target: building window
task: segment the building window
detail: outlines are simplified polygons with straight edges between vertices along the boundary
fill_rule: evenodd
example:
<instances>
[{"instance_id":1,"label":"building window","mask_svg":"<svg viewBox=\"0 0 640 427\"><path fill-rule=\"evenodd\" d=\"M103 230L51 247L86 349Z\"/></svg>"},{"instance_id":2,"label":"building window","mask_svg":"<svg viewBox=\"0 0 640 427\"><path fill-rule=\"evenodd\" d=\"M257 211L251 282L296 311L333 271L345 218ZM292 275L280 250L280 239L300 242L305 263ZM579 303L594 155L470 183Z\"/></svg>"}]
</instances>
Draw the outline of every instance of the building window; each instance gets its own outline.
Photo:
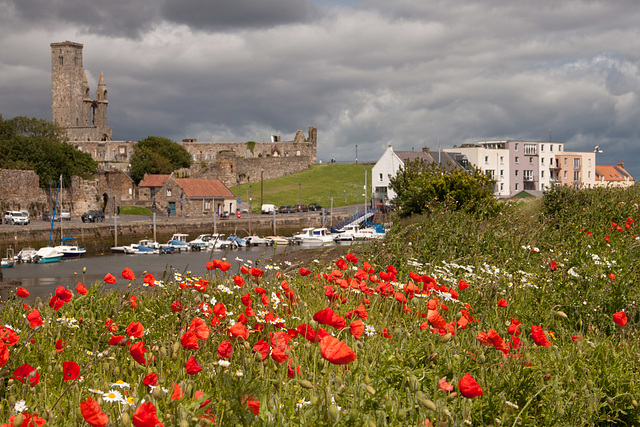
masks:
<instances>
[{"instance_id":1,"label":"building window","mask_svg":"<svg viewBox=\"0 0 640 427\"><path fill-rule=\"evenodd\" d=\"M574 171L574 181L580 181L580 171Z\"/></svg>"},{"instance_id":2,"label":"building window","mask_svg":"<svg viewBox=\"0 0 640 427\"><path fill-rule=\"evenodd\" d=\"M515 190L517 191L519 189L519 185L517 182L515 185Z\"/></svg>"},{"instance_id":3,"label":"building window","mask_svg":"<svg viewBox=\"0 0 640 427\"><path fill-rule=\"evenodd\" d=\"M533 162L533 157L529 157L529 161L531 165Z\"/></svg>"},{"instance_id":4,"label":"building window","mask_svg":"<svg viewBox=\"0 0 640 427\"><path fill-rule=\"evenodd\" d=\"M562 145L558 145L558 151L561 152L562 150Z\"/></svg>"},{"instance_id":5,"label":"building window","mask_svg":"<svg viewBox=\"0 0 640 427\"><path fill-rule=\"evenodd\" d=\"M502 168L500 171L500 177L503 177L504 175L504 171Z\"/></svg>"},{"instance_id":6,"label":"building window","mask_svg":"<svg viewBox=\"0 0 640 427\"><path fill-rule=\"evenodd\" d=\"M588 179L591 179L591 171L588 171Z\"/></svg>"},{"instance_id":7,"label":"building window","mask_svg":"<svg viewBox=\"0 0 640 427\"><path fill-rule=\"evenodd\" d=\"M533 171L531 170L524 170L523 173L523 179L526 181L533 181Z\"/></svg>"},{"instance_id":8,"label":"building window","mask_svg":"<svg viewBox=\"0 0 640 427\"><path fill-rule=\"evenodd\" d=\"M500 156L500 163L503 164L504 162L504 156Z\"/></svg>"},{"instance_id":9,"label":"building window","mask_svg":"<svg viewBox=\"0 0 640 427\"><path fill-rule=\"evenodd\" d=\"M489 156L485 156L485 163L488 163L489 159Z\"/></svg>"},{"instance_id":10,"label":"building window","mask_svg":"<svg viewBox=\"0 0 640 427\"><path fill-rule=\"evenodd\" d=\"M206 211L210 210L211 206L211 202L209 201L205 201L205 205L204 208Z\"/></svg>"},{"instance_id":11,"label":"building window","mask_svg":"<svg viewBox=\"0 0 640 427\"><path fill-rule=\"evenodd\" d=\"M493 170L486 170L485 173L486 176L488 176L492 179L493 179L495 175L495 171Z\"/></svg>"},{"instance_id":12,"label":"building window","mask_svg":"<svg viewBox=\"0 0 640 427\"><path fill-rule=\"evenodd\" d=\"M541 164L544 165L544 158L541 158Z\"/></svg>"},{"instance_id":13,"label":"building window","mask_svg":"<svg viewBox=\"0 0 640 427\"><path fill-rule=\"evenodd\" d=\"M171 189L167 189L166 195L168 196L166 197L170 197L172 196L172 192Z\"/></svg>"},{"instance_id":14,"label":"building window","mask_svg":"<svg viewBox=\"0 0 640 427\"><path fill-rule=\"evenodd\" d=\"M516 156L515 158L515 162L516 164L519 163L519 157Z\"/></svg>"},{"instance_id":15,"label":"building window","mask_svg":"<svg viewBox=\"0 0 640 427\"><path fill-rule=\"evenodd\" d=\"M589 157L588 162L588 167L591 167L591 160Z\"/></svg>"},{"instance_id":16,"label":"building window","mask_svg":"<svg viewBox=\"0 0 640 427\"><path fill-rule=\"evenodd\" d=\"M541 171L541 178L544 178L544 171Z\"/></svg>"},{"instance_id":17,"label":"building window","mask_svg":"<svg viewBox=\"0 0 640 427\"><path fill-rule=\"evenodd\" d=\"M566 180L568 176L567 173L567 171L564 171L564 179Z\"/></svg>"},{"instance_id":18,"label":"building window","mask_svg":"<svg viewBox=\"0 0 640 427\"><path fill-rule=\"evenodd\" d=\"M568 162L567 158L564 158L564 166L567 166L567 162Z\"/></svg>"},{"instance_id":19,"label":"building window","mask_svg":"<svg viewBox=\"0 0 640 427\"><path fill-rule=\"evenodd\" d=\"M525 150L524 148L525 155L536 155L537 152L535 144L525 144Z\"/></svg>"},{"instance_id":20,"label":"building window","mask_svg":"<svg viewBox=\"0 0 640 427\"><path fill-rule=\"evenodd\" d=\"M63 56L59 56L59 65L61 66L65 65L64 64Z\"/></svg>"},{"instance_id":21,"label":"building window","mask_svg":"<svg viewBox=\"0 0 640 427\"><path fill-rule=\"evenodd\" d=\"M383 175L381 172L379 175L379 181L383 181Z\"/></svg>"},{"instance_id":22,"label":"building window","mask_svg":"<svg viewBox=\"0 0 640 427\"><path fill-rule=\"evenodd\" d=\"M551 144L550 146L550 150L552 153L553 149L553 144Z\"/></svg>"},{"instance_id":23,"label":"building window","mask_svg":"<svg viewBox=\"0 0 640 427\"><path fill-rule=\"evenodd\" d=\"M500 183L500 191L503 191L504 187L504 184L502 183Z\"/></svg>"},{"instance_id":24,"label":"building window","mask_svg":"<svg viewBox=\"0 0 640 427\"><path fill-rule=\"evenodd\" d=\"M541 150L539 151L544 152L544 144L541 144L540 148L541 146Z\"/></svg>"},{"instance_id":25,"label":"building window","mask_svg":"<svg viewBox=\"0 0 640 427\"><path fill-rule=\"evenodd\" d=\"M573 165L574 169L579 169L580 167L580 160L579 158L575 158L573 163L574 163Z\"/></svg>"},{"instance_id":26,"label":"building window","mask_svg":"<svg viewBox=\"0 0 640 427\"><path fill-rule=\"evenodd\" d=\"M517 177L518 176L518 172L520 171L516 170L515 171L515 176Z\"/></svg>"},{"instance_id":27,"label":"building window","mask_svg":"<svg viewBox=\"0 0 640 427\"><path fill-rule=\"evenodd\" d=\"M518 143L515 143L514 146L514 151L517 151L518 149Z\"/></svg>"}]
</instances>

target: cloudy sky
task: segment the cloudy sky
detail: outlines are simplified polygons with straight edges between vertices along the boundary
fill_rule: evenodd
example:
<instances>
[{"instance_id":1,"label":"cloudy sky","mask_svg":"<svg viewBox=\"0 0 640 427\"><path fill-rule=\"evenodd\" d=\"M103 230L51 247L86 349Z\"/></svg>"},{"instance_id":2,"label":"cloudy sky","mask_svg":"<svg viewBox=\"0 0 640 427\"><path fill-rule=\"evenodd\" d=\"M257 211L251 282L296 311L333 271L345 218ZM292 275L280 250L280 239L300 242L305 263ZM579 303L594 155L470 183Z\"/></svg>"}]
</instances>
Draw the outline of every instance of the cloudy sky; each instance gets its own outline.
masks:
<instances>
[{"instance_id":1,"label":"cloudy sky","mask_svg":"<svg viewBox=\"0 0 640 427\"><path fill-rule=\"evenodd\" d=\"M68 40L84 44L84 65L94 97L98 76L104 72L109 92L109 120L115 140L138 140L152 134L178 140L191 137L203 141L265 141L274 133L291 140L297 129L318 128L318 158L324 160L353 161L357 151L358 161L376 161L390 143L398 150L446 147L488 139L522 139L565 142L565 150L590 151L600 144L597 164L614 164L623 159L630 174L640 177L640 104L639 100L640 10L635 0L580 1L446 0L101 0L0 0L0 113L5 119L20 115L51 119L50 43Z\"/></svg>"}]
</instances>

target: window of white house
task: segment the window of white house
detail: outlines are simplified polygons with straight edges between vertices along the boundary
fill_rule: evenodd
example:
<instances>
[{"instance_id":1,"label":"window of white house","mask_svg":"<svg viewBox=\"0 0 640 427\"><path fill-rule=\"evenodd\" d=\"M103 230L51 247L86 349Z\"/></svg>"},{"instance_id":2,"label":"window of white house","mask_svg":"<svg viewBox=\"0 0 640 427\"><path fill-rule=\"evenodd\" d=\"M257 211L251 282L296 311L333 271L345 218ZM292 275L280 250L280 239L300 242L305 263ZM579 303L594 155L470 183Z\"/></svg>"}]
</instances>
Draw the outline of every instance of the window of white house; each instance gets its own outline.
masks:
<instances>
[{"instance_id":1,"label":"window of white house","mask_svg":"<svg viewBox=\"0 0 640 427\"><path fill-rule=\"evenodd\" d=\"M485 163L488 163L489 157L490 156L485 156Z\"/></svg>"},{"instance_id":2,"label":"window of white house","mask_svg":"<svg viewBox=\"0 0 640 427\"><path fill-rule=\"evenodd\" d=\"M500 163L502 164L504 161L504 156L500 156Z\"/></svg>"},{"instance_id":3,"label":"window of white house","mask_svg":"<svg viewBox=\"0 0 640 427\"><path fill-rule=\"evenodd\" d=\"M541 150L539 151L544 152L544 144L541 144L540 148L541 146Z\"/></svg>"},{"instance_id":4,"label":"window of white house","mask_svg":"<svg viewBox=\"0 0 640 427\"><path fill-rule=\"evenodd\" d=\"M550 147L550 151L553 151L553 144L551 144Z\"/></svg>"},{"instance_id":5,"label":"window of white house","mask_svg":"<svg viewBox=\"0 0 640 427\"><path fill-rule=\"evenodd\" d=\"M541 171L541 178L544 178L544 171Z\"/></svg>"},{"instance_id":6,"label":"window of white house","mask_svg":"<svg viewBox=\"0 0 640 427\"><path fill-rule=\"evenodd\" d=\"M524 170L523 172L523 176L525 181L533 181L533 171L531 170Z\"/></svg>"},{"instance_id":7,"label":"window of white house","mask_svg":"<svg viewBox=\"0 0 640 427\"><path fill-rule=\"evenodd\" d=\"M501 169L500 172L500 177L503 177L504 175L504 170Z\"/></svg>"},{"instance_id":8,"label":"window of white house","mask_svg":"<svg viewBox=\"0 0 640 427\"><path fill-rule=\"evenodd\" d=\"M589 157L588 162L588 167L591 167L591 160Z\"/></svg>"},{"instance_id":9,"label":"window of white house","mask_svg":"<svg viewBox=\"0 0 640 427\"><path fill-rule=\"evenodd\" d=\"M500 191L503 191L504 187L504 185L502 182L500 185Z\"/></svg>"},{"instance_id":10,"label":"window of white house","mask_svg":"<svg viewBox=\"0 0 640 427\"><path fill-rule=\"evenodd\" d=\"M574 171L574 181L580 181L580 171Z\"/></svg>"},{"instance_id":11,"label":"window of white house","mask_svg":"<svg viewBox=\"0 0 640 427\"><path fill-rule=\"evenodd\" d=\"M574 163L573 167L575 168L573 169L579 169L580 167L580 160L579 158L575 158L573 163Z\"/></svg>"},{"instance_id":12,"label":"window of white house","mask_svg":"<svg viewBox=\"0 0 640 427\"><path fill-rule=\"evenodd\" d=\"M592 178L591 177L591 171L588 171L588 179Z\"/></svg>"},{"instance_id":13,"label":"window of white house","mask_svg":"<svg viewBox=\"0 0 640 427\"><path fill-rule=\"evenodd\" d=\"M379 175L379 181L383 181L383 175L381 172Z\"/></svg>"},{"instance_id":14,"label":"window of white house","mask_svg":"<svg viewBox=\"0 0 640 427\"><path fill-rule=\"evenodd\" d=\"M544 158L541 158L541 164L544 165Z\"/></svg>"},{"instance_id":15,"label":"window of white house","mask_svg":"<svg viewBox=\"0 0 640 427\"><path fill-rule=\"evenodd\" d=\"M166 195L168 196L166 197L170 197L172 196L172 192L171 189L167 189Z\"/></svg>"},{"instance_id":16,"label":"window of white house","mask_svg":"<svg viewBox=\"0 0 640 427\"><path fill-rule=\"evenodd\" d=\"M562 145L558 145L558 151L562 151Z\"/></svg>"}]
</instances>

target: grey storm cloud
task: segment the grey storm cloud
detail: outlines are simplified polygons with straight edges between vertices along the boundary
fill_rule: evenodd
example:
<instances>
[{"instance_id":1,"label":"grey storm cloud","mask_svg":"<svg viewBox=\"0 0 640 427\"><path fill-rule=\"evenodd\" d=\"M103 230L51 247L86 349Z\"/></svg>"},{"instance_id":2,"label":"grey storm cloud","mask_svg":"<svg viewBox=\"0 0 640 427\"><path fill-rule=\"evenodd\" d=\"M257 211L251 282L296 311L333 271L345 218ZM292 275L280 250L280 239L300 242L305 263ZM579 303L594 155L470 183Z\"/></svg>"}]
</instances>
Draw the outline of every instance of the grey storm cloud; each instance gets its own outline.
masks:
<instances>
[{"instance_id":1,"label":"grey storm cloud","mask_svg":"<svg viewBox=\"0 0 640 427\"><path fill-rule=\"evenodd\" d=\"M629 172L640 177L640 143L640 35L637 30L640 12L634 1L581 0L525 2L501 0L364 0L360 1L312 0L225 1L217 0L109 0L0 0L0 113L5 117L20 115L50 118L50 43L68 40L84 43L84 65L93 92L101 70L105 75L109 91L109 123L114 129L114 138L136 140L150 135L216 141L266 140L271 133L292 137L299 128L318 127L319 159L354 160L356 144L360 161L375 161L390 143L400 150L448 147L492 138L564 141L567 150L590 151L599 144L598 164L614 164L623 158Z\"/></svg>"}]
</instances>

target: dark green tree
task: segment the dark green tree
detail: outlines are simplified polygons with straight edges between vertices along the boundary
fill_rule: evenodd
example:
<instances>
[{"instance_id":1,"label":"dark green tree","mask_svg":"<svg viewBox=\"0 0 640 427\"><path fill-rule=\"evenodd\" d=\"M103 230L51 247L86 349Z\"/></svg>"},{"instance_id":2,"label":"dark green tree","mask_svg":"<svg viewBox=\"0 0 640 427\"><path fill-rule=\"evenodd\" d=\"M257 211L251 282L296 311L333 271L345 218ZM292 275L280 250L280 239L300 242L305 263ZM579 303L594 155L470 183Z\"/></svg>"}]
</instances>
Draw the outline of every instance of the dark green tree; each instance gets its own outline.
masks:
<instances>
[{"instance_id":1,"label":"dark green tree","mask_svg":"<svg viewBox=\"0 0 640 427\"><path fill-rule=\"evenodd\" d=\"M394 201L398 208L399 215L405 217L415 214L428 213L435 209L460 210L473 213L484 212L492 212L497 207L497 202L493 195L493 189L494 181L478 169L466 170L459 168L448 170L441 165L434 163L428 164L419 160L407 163L390 182L390 187L396 194Z\"/></svg>"},{"instance_id":2,"label":"dark green tree","mask_svg":"<svg viewBox=\"0 0 640 427\"><path fill-rule=\"evenodd\" d=\"M130 168L133 179L138 182L143 178L145 174L168 174L178 169L191 166L191 158L187 150L177 143L166 138L151 136L139 141L135 146L130 161Z\"/></svg>"},{"instance_id":3,"label":"dark green tree","mask_svg":"<svg viewBox=\"0 0 640 427\"><path fill-rule=\"evenodd\" d=\"M18 116L5 121L0 115L0 150L3 154L0 158L0 168L13 169L33 170L38 174L40 187L44 188L48 186L50 181L57 182L61 174L65 186L70 185L71 176L75 175L88 179L97 171L97 164L89 154L80 152L67 143L65 134L58 126L44 119L30 118Z\"/></svg>"}]
</instances>

